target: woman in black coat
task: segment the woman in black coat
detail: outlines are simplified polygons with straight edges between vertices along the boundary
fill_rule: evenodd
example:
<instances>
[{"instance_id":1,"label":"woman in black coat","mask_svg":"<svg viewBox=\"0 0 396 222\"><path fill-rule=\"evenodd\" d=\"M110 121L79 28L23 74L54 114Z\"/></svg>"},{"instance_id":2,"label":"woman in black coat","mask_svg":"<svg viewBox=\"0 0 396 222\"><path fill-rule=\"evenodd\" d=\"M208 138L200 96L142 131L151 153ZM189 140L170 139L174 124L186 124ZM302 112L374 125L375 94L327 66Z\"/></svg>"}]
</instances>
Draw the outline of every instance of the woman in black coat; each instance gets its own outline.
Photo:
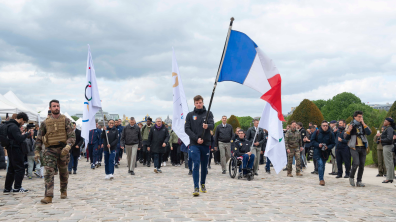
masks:
<instances>
[{"instance_id":1,"label":"woman in black coat","mask_svg":"<svg viewBox=\"0 0 396 222\"><path fill-rule=\"evenodd\" d=\"M165 126L162 123L162 119L157 117L156 121L155 126L151 128L148 138L148 145L147 150L151 152L154 159L154 172L157 173L161 173L163 172L159 169L161 168L162 154L166 154L166 144L168 143L169 139L169 133Z\"/></svg>"},{"instance_id":2,"label":"woman in black coat","mask_svg":"<svg viewBox=\"0 0 396 222\"><path fill-rule=\"evenodd\" d=\"M101 136L103 139L104 155L105 171L106 175L105 179L113 179L114 177L114 169L116 150L117 145L119 136L119 133L117 129L114 125L115 124L114 120L110 120L108 124L108 128L104 127L104 129ZM107 142L106 135L107 134L108 141Z\"/></svg>"}]
</instances>

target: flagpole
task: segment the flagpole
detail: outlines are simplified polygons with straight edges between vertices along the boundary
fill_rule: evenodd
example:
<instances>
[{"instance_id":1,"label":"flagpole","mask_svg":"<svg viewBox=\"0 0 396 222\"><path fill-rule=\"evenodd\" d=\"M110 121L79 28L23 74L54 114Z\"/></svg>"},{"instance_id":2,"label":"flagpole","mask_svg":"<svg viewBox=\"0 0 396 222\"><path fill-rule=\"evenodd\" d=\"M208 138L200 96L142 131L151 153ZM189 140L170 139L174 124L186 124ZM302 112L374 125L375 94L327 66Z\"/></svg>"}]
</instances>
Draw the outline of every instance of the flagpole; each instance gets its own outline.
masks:
<instances>
[{"instance_id":1,"label":"flagpole","mask_svg":"<svg viewBox=\"0 0 396 222\"><path fill-rule=\"evenodd\" d=\"M255 142L255 140L259 130L259 127L257 127L257 129L252 143L250 151L251 152L253 148L253 146Z\"/></svg>"},{"instance_id":2,"label":"flagpole","mask_svg":"<svg viewBox=\"0 0 396 222\"><path fill-rule=\"evenodd\" d=\"M205 123L206 125L210 111L213 99L217 84L220 72L223 64L224 56L225 55L228 44L229 39L232 28L233 23L234 19L234 17L231 17L230 22L230 23L226 39L220 63L218 69L217 75L215 81L212 93L206 116L204 124ZM205 128L202 133L202 134L201 138L203 139L205 131Z\"/></svg>"},{"instance_id":3,"label":"flagpole","mask_svg":"<svg viewBox=\"0 0 396 222\"><path fill-rule=\"evenodd\" d=\"M103 111L101 107L100 110L103 118L104 128L105 126L105 121ZM106 130L105 131L106 138L107 140L107 144L109 144L108 136Z\"/></svg>"}]
</instances>

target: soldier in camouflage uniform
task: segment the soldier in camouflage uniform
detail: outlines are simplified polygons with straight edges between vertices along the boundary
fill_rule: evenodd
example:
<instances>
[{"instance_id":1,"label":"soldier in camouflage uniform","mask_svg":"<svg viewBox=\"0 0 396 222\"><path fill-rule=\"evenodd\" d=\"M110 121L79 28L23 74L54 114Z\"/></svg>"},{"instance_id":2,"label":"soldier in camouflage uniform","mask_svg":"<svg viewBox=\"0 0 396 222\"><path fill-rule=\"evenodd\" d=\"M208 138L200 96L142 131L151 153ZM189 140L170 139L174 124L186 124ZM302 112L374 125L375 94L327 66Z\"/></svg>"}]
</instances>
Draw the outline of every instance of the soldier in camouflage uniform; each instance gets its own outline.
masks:
<instances>
[{"instance_id":1,"label":"soldier in camouflage uniform","mask_svg":"<svg viewBox=\"0 0 396 222\"><path fill-rule=\"evenodd\" d=\"M296 176L302 176L301 171L300 173L301 168L300 153L303 150L302 145L302 141L300 133L296 128L296 122L292 120L291 128L286 132L285 137L285 143L288 155L287 172L287 176L289 177L293 177L292 174L292 165L293 157L295 157L296 165Z\"/></svg>"},{"instance_id":2,"label":"soldier in camouflage uniform","mask_svg":"<svg viewBox=\"0 0 396 222\"><path fill-rule=\"evenodd\" d=\"M45 173L44 177L45 183L45 197L40 202L47 204L52 203L54 184L55 169L58 168L59 172L60 182L61 199L66 199L67 197L68 172L69 154L71 147L75 142L75 135L71 121L71 120L60 114L60 108L59 101L53 100L49 103L52 114L45 121L41 123L37 136L36 142L35 155L36 160L40 159L40 154L42 151L42 144L44 144L46 148L42 154L45 164Z\"/></svg>"}]
</instances>

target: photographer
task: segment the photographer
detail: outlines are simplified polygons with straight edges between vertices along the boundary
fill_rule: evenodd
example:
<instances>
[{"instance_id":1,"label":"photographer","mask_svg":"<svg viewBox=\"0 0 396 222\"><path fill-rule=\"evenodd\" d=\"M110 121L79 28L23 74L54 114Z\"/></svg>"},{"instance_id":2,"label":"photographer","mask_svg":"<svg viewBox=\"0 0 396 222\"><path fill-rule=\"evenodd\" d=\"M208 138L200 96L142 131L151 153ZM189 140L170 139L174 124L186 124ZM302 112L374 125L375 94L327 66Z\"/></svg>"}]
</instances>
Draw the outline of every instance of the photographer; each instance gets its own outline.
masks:
<instances>
[{"instance_id":1,"label":"photographer","mask_svg":"<svg viewBox=\"0 0 396 222\"><path fill-rule=\"evenodd\" d=\"M382 144L383 148L383 152L384 160L387 171L386 175L386 179L381 183L392 183L395 177L394 171L393 152L392 153L393 145L393 133L394 135L393 129L395 125L394 120L391 118L387 118L384 120L384 124L383 124L385 128L382 133L383 134L379 133L375 136L380 137L379 142Z\"/></svg>"},{"instance_id":2,"label":"photographer","mask_svg":"<svg viewBox=\"0 0 396 222\"><path fill-rule=\"evenodd\" d=\"M350 173L350 178L349 178L351 186L355 186L354 178L357 168L359 167L356 186L361 187L366 187L362 182L362 178L364 170L365 162L367 153L366 149L368 145L367 136L371 134L370 128L364 123L363 118L363 111L355 111L353 115L353 121L348 125L348 129L346 133L347 134L345 140L349 140L348 145L350 149L351 155L353 159L351 172Z\"/></svg>"},{"instance_id":3,"label":"photographer","mask_svg":"<svg viewBox=\"0 0 396 222\"><path fill-rule=\"evenodd\" d=\"M343 161L345 165L345 174L344 178L349 178L349 175L351 167L351 155L349 149L347 145L348 141L344 138L346 137L345 130L345 120L340 120L338 130L336 134L336 156L338 171L336 178L341 178L342 176L343 170L342 165Z\"/></svg>"},{"instance_id":4,"label":"photographer","mask_svg":"<svg viewBox=\"0 0 396 222\"><path fill-rule=\"evenodd\" d=\"M5 123L7 126L7 135L9 139L10 143L6 148L7 148L9 159L9 165L6 177L4 188L4 194L9 194L10 192L19 193L25 193L29 191L23 188L22 187L22 181L24 177L24 155L21 148L21 145L25 140L28 136L31 136L31 132L22 135L19 127L29 121L28 117L26 113L21 112L16 115L15 119L11 119L10 121ZM14 183L14 189L11 188Z\"/></svg>"},{"instance_id":5,"label":"photographer","mask_svg":"<svg viewBox=\"0 0 396 222\"><path fill-rule=\"evenodd\" d=\"M320 128L313 133L311 137L311 141L314 147L314 159L317 161L319 177L320 183L318 184L325 187L324 174L326 161L328 160L331 150L335 145L335 141L333 132L329 129L329 125L327 121L323 121Z\"/></svg>"}]
</instances>

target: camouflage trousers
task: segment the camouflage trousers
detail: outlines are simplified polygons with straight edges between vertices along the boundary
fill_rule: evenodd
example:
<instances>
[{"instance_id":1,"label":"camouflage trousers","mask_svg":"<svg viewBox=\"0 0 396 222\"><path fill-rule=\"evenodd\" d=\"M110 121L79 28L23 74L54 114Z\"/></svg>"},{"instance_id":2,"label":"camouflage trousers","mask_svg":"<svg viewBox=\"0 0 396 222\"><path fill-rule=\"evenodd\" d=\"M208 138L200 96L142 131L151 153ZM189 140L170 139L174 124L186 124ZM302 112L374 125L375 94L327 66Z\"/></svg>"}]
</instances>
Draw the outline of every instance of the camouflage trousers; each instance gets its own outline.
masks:
<instances>
[{"instance_id":1,"label":"camouflage trousers","mask_svg":"<svg viewBox=\"0 0 396 222\"><path fill-rule=\"evenodd\" d=\"M288 153L287 171L289 173L293 172L292 171L292 167L293 157L295 157L296 165L296 172L299 173L301 169L300 154L300 149L298 148L294 148L296 149L290 149L290 153Z\"/></svg>"},{"instance_id":2,"label":"camouflage trousers","mask_svg":"<svg viewBox=\"0 0 396 222\"><path fill-rule=\"evenodd\" d=\"M62 192L67 191L68 178L69 176L68 171L69 155L63 156L61 154L62 148L61 147L57 148L46 148L46 149L43 155L46 164L45 167L44 182L45 180L45 197L53 197L54 183L54 176L57 168L59 170L60 186L60 191Z\"/></svg>"}]
</instances>

